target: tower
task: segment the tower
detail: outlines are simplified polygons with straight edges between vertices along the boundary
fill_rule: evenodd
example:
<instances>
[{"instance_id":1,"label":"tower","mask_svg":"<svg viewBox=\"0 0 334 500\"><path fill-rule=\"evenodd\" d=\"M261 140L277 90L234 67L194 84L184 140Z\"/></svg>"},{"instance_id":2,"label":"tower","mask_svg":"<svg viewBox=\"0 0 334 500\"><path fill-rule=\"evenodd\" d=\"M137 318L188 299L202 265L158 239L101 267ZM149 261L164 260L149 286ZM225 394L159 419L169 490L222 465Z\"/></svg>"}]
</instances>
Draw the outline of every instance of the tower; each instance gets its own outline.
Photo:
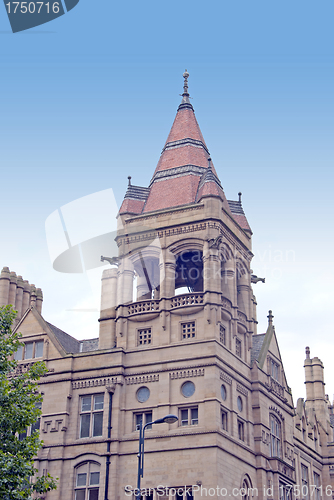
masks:
<instances>
[{"instance_id":1,"label":"tower","mask_svg":"<svg viewBox=\"0 0 334 500\"><path fill-rule=\"evenodd\" d=\"M170 413L178 414L179 422L158 430L153 427L146 436L146 470L143 485L149 487L164 483L163 478L167 478L166 486L199 485L208 488L212 485L228 487L256 484L255 459L249 451L253 437L250 371L252 356L252 337L256 330L255 298L251 286L251 231L242 207L241 192L237 201L227 200L195 116L188 92L188 75L186 70L182 98L175 119L148 188L133 185L130 177L128 188L119 212L117 242L119 254L110 259L113 267L103 272L99 349L120 349L124 354L126 378L123 431L129 436L140 419L145 423ZM121 484L125 484L129 461L119 457ZM234 459L228 449L235 447ZM164 472L166 459L168 472Z\"/></svg>"},{"instance_id":2,"label":"tower","mask_svg":"<svg viewBox=\"0 0 334 500\"><path fill-rule=\"evenodd\" d=\"M197 122L188 91L188 73L184 72L184 89L174 122L148 188L132 185L130 177L128 189L119 212L119 227L117 242L119 248L118 267L105 272L103 278L100 342L101 347L111 347L116 344L126 349L138 347L138 324L150 323L151 335L147 340L151 346L165 345L190 339L203 340L224 337L224 343L244 361L250 363L251 336L256 328L255 300L251 288L251 231L242 208L240 192L238 201L228 201L214 167L207 147ZM193 324L189 333L185 323ZM133 291L133 279L137 285Z\"/></svg>"}]
</instances>

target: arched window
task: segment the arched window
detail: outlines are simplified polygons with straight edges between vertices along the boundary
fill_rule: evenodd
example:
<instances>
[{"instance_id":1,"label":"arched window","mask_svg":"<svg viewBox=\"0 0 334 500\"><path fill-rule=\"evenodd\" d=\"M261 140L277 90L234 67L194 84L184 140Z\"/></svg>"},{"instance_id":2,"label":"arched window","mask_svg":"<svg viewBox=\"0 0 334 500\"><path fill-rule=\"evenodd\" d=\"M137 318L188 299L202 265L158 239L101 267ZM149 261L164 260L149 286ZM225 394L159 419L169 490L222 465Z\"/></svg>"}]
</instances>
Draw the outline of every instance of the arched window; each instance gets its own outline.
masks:
<instances>
[{"instance_id":1,"label":"arched window","mask_svg":"<svg viewBox=\"0 0 334 500\"><path fill-rule=\"evenodd\" d=\"M176 260L175 281L175 290L180 290L176 294L184 293L203 292L203 253L199 250L189 250L183 252L178 255Z\"/></svg>"},{"instance_id":2,"label":"arched window","mask_svg":"<svg viewBox=\"0 0 334 500\"><path fill-rule=\"evenodd\" d=\"M99 495L100 475L100 464L96 462L86 462L76 467L75 484L75 500L98 500Z\"/></svg>"},{"instance_id":3,"label":"arched window","mask_svg":"<svg viewBox=\"0 0 334 500\"><path fill-rule=\"evenodd\" d=\"M277 418L273 415L270 415L270 419L271 439L271 449L270 449L272 458L273 457L281 457L281 424Z\"/></svg>"},{"instance_id":4,"label":"arched window","mask_svg":"<svg viewBox=\"0 0 334 500\"><path fill-rule=\"evenodd\" d=\"M248 475L247 475L243 478L242 482L240 492L242 500L249 500L251 495L250 495L252 491L252 484L250 479Z\"/></svg>"}]
</instances>

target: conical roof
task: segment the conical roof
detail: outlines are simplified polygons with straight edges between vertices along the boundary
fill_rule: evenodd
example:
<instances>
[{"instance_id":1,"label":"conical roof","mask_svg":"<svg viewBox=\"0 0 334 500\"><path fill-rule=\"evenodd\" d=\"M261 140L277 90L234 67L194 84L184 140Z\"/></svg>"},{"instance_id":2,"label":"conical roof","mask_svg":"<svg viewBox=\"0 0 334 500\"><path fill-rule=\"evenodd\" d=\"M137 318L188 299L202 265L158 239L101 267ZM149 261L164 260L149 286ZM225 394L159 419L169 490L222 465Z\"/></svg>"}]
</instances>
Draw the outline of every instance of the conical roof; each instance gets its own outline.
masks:
<instances>
[{"instance_id":1,"label":"conical roof","mask_svg":"<svg viewBox=\"0 0 334 500\"><path fill-rule=\"evenodd\" d=\"M182 96L182 101L178 108L177 113L150 184L150 193L144 207L144 212L178 206L195 202L201 179L208 169L210 154L198 124L188 91L188 74L187 69L184 74L184 90ZM212 166L213 173L218 181L214 167Z\"/></svg>"},{"instance_id":2,"label":"conical roof","mask_svg":"<svg viewBox=\"0 0 334 500\"><path fill-rule=\"evenodd\" d=\"M210 158L210 154L198 124L188 91L188 74L187 69L184 74L184 85L181 104L179 105L175 119L148 188L143 188L129 184L127 192L121 208L120 213L139 214L181 206L198 202L205 196L215 196L221 198L224 203L224 208L233 218L233 212L226 198L219 179ZM249 229L248 223L244 229Z\"/></svg>"}]
</instances>

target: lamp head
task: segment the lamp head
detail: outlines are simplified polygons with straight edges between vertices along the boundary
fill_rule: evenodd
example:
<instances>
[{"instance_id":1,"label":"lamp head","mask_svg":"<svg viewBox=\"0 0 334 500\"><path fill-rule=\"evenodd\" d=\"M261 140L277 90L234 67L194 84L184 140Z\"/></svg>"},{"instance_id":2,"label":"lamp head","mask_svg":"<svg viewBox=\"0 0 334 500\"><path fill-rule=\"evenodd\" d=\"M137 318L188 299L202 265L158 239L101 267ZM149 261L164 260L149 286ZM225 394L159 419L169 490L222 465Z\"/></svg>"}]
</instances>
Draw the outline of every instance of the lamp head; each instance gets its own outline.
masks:
<instances>
[{"instance_id":1,"label":"lamp head","mask_svg":"<svg viewBox=\"0 0 334 500\"><path fill-rule=\"evenodd\" d=\"M145 424L145 428L148 425L164 423L168 423L170 424L175 422L179 419L178 418L176 415L172 414L169 414L164 417L151 422Z\"/></svg>"}]
</instances>

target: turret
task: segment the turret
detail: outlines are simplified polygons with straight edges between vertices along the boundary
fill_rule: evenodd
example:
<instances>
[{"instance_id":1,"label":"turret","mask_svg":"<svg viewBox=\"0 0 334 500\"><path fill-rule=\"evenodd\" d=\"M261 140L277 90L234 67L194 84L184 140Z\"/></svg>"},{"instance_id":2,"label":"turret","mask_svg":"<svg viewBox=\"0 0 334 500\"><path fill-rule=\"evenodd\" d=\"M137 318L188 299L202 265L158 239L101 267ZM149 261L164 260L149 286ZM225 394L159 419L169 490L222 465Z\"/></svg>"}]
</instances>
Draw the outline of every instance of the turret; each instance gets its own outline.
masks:
<instances>
[{"instance_id":1,"label":"turret","mask_svg":"<svg viewBox=\"0 0 334 500\"><path fill-rule=\"evenodd\" d=\"M306 410L314 411L317 419L321 424L328 436L327 440L332 440L332 429L331 429L327 398L325 394L324 369L323 363L321 361L318 357L310 358L310 351L309 347L306 347L306 358L304 362L305 374L306 396L305 407L306 405Z\"/></svg>"}]
</instances>

